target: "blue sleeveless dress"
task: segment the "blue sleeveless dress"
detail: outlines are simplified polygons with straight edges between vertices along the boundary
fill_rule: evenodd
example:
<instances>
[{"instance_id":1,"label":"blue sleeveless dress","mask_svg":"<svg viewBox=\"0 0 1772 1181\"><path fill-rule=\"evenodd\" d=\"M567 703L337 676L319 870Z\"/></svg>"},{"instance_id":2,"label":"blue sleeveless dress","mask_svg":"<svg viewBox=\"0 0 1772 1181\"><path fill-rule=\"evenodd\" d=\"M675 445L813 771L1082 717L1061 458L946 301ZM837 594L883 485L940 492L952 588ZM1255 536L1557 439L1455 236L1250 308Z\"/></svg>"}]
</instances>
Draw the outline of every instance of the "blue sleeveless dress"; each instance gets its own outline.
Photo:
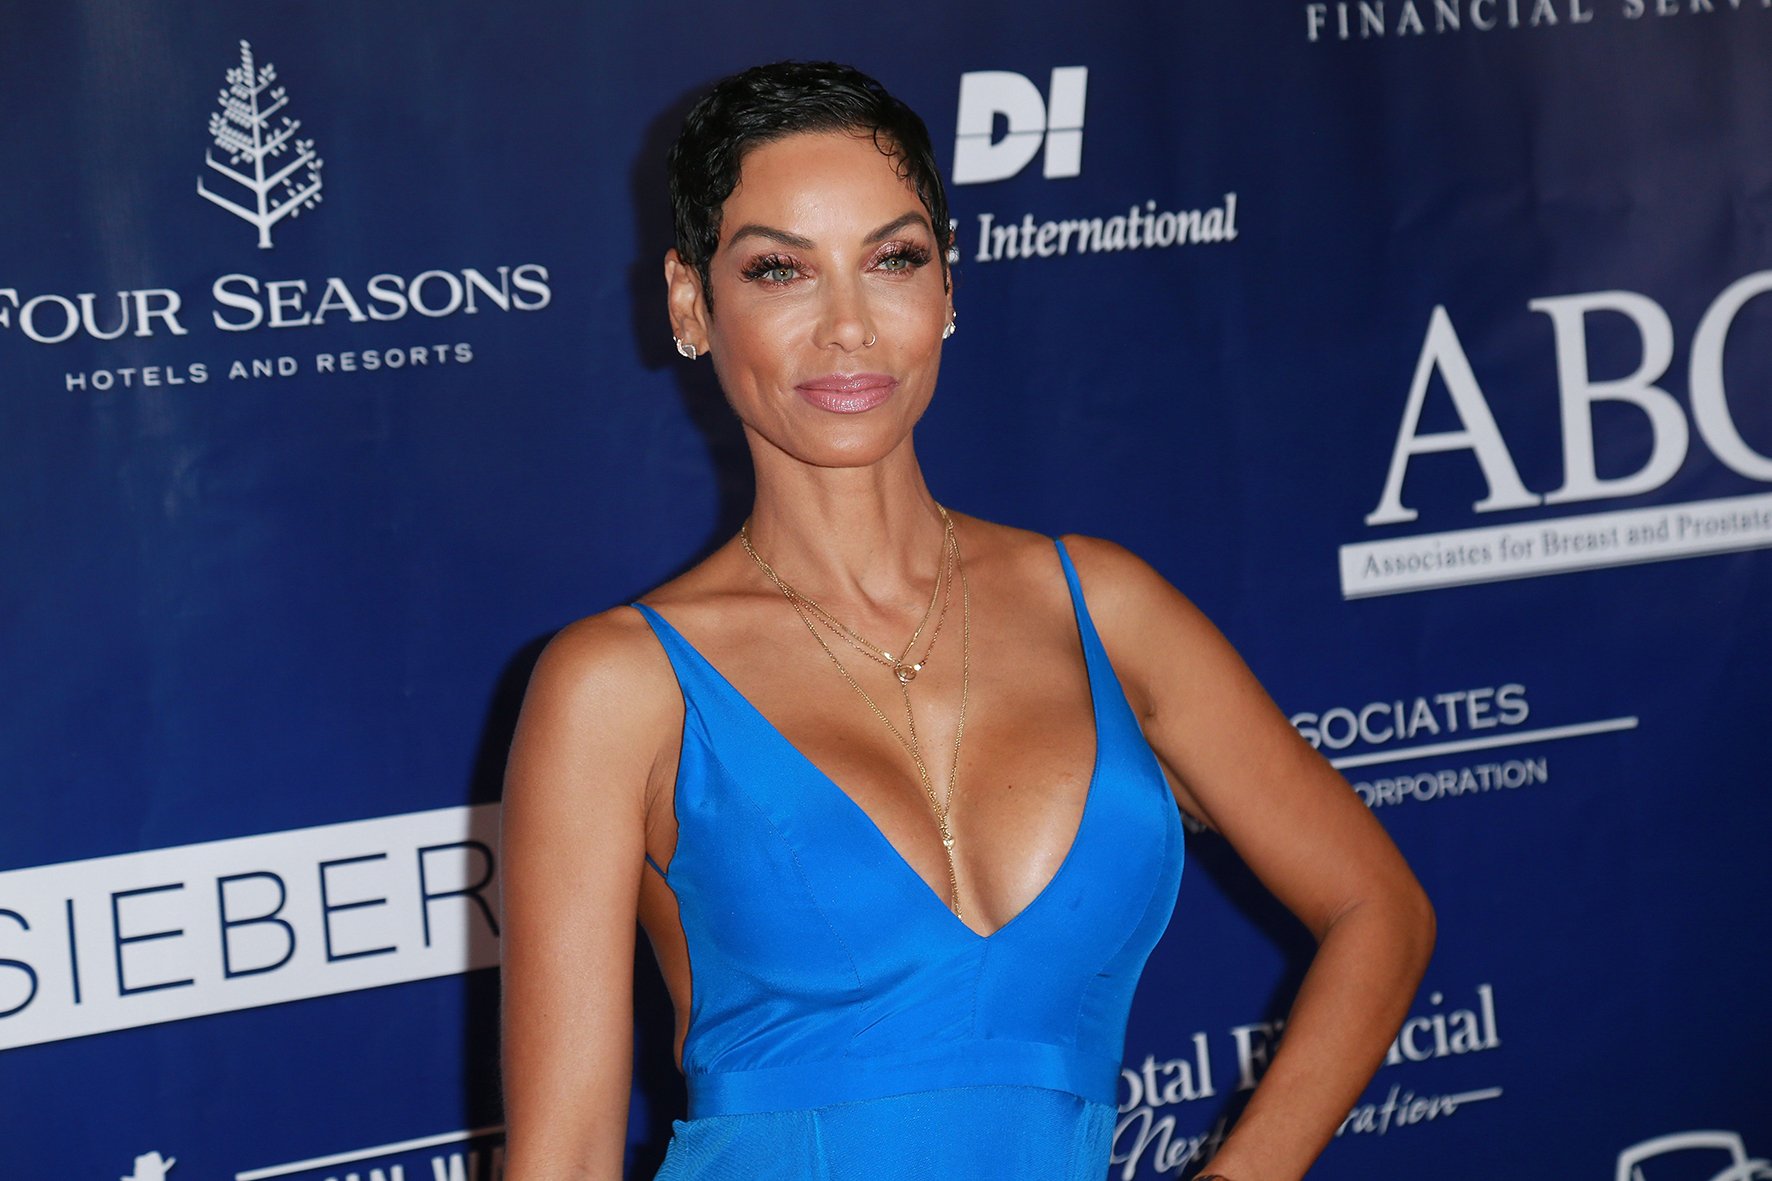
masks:
<instances>
[{"instance_id":1,"label":"blue sleeveless dress","mask_svg":"<svg viewBox=\"0 0 1772 1181\"><path fill-rule=\"evenodd\" d=\"M1173 909L1184 859L1178 808L1095 633L1069 556L1057 541L1085 654L1096 732L1096 760L1078 831L1055 876L1023 911L988 938L963 925L845 793L805 757L660 615L637 602L671 660L686 703L675 799L679 838L664 880L676 895L692 968L691 1010L683 1053L690 1117L676 1123L658 1181L936 1181L1101 1181L1109 1162L1126 1022L1136 982Z\"/></svg>"}]
</instances>

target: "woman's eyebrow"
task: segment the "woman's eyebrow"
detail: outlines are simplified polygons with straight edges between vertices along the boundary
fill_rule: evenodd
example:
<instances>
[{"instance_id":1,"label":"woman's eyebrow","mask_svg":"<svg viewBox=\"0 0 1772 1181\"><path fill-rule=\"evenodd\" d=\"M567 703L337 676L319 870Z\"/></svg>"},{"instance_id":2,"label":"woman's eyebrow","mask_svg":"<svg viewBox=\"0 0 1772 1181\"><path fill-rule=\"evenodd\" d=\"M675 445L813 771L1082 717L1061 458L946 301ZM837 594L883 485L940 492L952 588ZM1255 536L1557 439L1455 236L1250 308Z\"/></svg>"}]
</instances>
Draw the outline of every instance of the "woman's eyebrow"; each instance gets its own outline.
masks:
<instances>
[{"instance_id":1,"label":"woman's eyebrow","mask_svg":"<svg viewBox=\"0 0 1772 1181\"><path fill-rule=\"evenodd\" d=\"M747 237L760 237L798 250L811 250L815 245L812 240L780 229L752 222L735 231L727 241L728 249ZM868 233L863 239L864 244L874 244L911 225L920 225L928 229L928 221L920 212L910 211Z\"/></svg>"},{"instance_id":2,"label":"woman's eyebrow","mask_svg":"<svg viewBox=\"0 0 1772 1181\"><path fill-rule=\"evenodd\" d=\"M876 243L910 225L920 225L928 229L929 222L920 212L912 211L904 214L869 233L863 240L866 245Z\"/></svg>"},{"instance_id":3,"label":"woman's eyebrow","mask_svg":"<svg viewBox=\"0 0 1772 1181\"><path fill-rule=\"evenodd\" d=\"M814 244L811 240L779 229L758 224L749 224L734 232L727 242L728 248L734 245L740 240L749 236L761 237L799 250L811 250Z\"/></svg>"}]
</instances>

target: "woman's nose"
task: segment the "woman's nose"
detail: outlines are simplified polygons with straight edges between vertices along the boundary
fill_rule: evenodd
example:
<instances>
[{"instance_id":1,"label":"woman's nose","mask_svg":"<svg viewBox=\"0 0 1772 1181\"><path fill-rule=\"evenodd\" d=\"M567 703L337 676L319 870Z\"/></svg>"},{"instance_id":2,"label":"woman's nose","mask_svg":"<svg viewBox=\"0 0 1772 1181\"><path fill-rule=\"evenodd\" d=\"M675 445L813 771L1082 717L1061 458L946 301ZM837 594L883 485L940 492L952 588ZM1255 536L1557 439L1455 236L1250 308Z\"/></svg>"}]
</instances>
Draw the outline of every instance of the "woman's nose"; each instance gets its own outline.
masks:
<instances>
[{"instance_id":1,"label":"woman's nose","mask_svg":"<svg viewBox=\"0 0 1772 1181\"><path fill-rule=\"evenodd\" d=\"M825 284L818 343L821 348L833 348L848 352L854 352L866 346L874 336L865 295L856 281L845 280Z\"/></svg>"}]
</instances>

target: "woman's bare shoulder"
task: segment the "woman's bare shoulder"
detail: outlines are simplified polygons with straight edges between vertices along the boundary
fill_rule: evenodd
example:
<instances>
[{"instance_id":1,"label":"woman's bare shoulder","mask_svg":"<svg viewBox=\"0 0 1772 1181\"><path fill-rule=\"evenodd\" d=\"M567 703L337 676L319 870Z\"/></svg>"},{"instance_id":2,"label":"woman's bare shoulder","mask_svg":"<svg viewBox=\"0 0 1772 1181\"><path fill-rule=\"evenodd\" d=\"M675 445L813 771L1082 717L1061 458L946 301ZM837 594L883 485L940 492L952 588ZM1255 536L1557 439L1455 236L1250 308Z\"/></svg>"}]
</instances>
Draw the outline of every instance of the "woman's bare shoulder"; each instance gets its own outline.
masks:
<instances>
[{"instance_id":1,"label":"woman's bare shoulder","mask_svg":"<svg viewBox=\"0 0 1772 1181\"><path fill-rule=\"evenodd\" d=\"M1067 533L1060 536L1087 596L1092 614L1112 616L1150 606L1165 598L1183 599L1181 592L1143 558L1122 544L1106 538L1082 534Z\"/></svg>"},{"instance_id":2,"label":"woman's bare shoulder","mask_svg":"<svg viewBox=\"0 0 1772 1181\"><path fill-rule=\"evenodd\" d=\"M647 618L630 604L621 604L568 623L556 633L544 650L536 668L575 691L593 696L611 683L626 685L640 693L669 698L676 695L675 679L660 639ZM679 574L637 596L634 601L662 612L669 624L714 605L720 597L725 558L724 547Z\"/></svg>"},{"instance_id":3,"label":"woman's bare shoulder","mask_svg":"<svg viewBox=\"0 0 1772 1181\"><path fill-rule=\"evenodd\" d=\"M1075 567L1093 622L1129 690L1141 700L1158 692L1156 684L1191 677L1187 671L1211 667L1197 658L1205 654L1229 649L1221 633L1197 606L1167 578L1142 557L1115 541L1087 535L1067 534L1061 537Z\"/></svg>"},{"instance_id":4,"label":"woman's bare shoulder","mask_svg":"<svg viewBox=\"0 0 1772 1181\"><path fill-rule=\"evenodd\" d=\"M670 664L646 619L638 610L624 604L576 620L559 629L543 648L531 676L531 693L540 683L554 693L574 699L594 699L622 684L642 691L651 685L664 685L670 678Z\"/></svg>"},{"instance_id":5,"label":"woman's bare shoulder","mask_svg":"<svg viewBox=\"0 0 1772 1181\"><path fill-rule=\"evenodd\" d=\"M568 794L558 803L591 803L580 796L581 785L627 783L648 799L655 768L674 746L682 720L683 702L670 661L642 613L625 604L577 620L560 629L544 647L531 673L516 728L506 778L506 800L565 785Z\"/></svg>"}]
</instances>

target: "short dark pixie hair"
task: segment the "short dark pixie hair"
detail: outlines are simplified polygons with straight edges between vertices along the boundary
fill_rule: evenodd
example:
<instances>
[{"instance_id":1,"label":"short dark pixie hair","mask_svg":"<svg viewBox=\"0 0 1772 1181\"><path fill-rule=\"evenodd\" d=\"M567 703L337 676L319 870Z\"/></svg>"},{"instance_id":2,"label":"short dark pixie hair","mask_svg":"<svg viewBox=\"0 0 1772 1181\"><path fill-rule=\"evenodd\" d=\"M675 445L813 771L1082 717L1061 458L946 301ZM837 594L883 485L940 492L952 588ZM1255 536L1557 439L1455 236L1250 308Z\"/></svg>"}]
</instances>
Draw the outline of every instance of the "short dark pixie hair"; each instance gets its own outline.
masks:
<instances>
[{"instance_id":1,"label":"short dark pixie hair","mask_svg":"<svg viewBox=\"0 0 1772 1181\"><path fill-rule=\"evenodd\" d=\"M722 206L738 184L743 157L752 149L797 133L839 131L868 134L914 188L930 218L945 276L952 236L945 192L924 120L872 78L849 66L828 62L784 61L751 68L721 80L692 107L666 161L678 254L700 272L705 300L711 309L710 261L719 243Z\"/></svg>"}]
</instances>

